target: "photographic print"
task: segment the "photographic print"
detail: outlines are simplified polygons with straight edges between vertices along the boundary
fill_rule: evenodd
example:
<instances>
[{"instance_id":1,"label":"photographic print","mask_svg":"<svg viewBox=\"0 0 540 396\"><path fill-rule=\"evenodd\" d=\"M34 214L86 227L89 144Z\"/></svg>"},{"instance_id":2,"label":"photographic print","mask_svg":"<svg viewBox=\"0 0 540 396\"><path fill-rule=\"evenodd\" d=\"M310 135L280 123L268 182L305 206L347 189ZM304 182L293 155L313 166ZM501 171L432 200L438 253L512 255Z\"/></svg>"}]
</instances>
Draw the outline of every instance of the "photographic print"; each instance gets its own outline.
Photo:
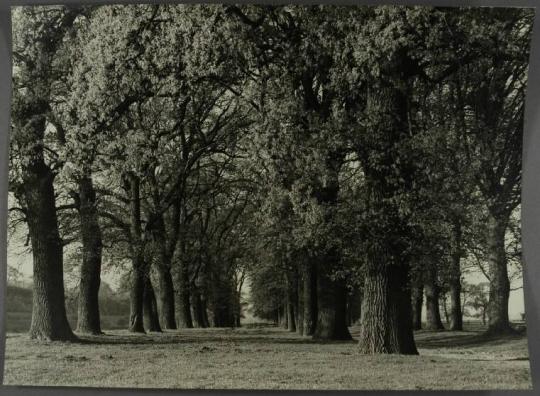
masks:
<instances>
[{"instance_id":1,"label":"photographic print","mask_svg":"<svg viewBox=\"0 0 540 396\"><path fill-rule=\"evenodd\" d=\"M392 6L181 4L13 6L12 10L12 96L9 162L8 267L4 385L197 389L432 390L531 389L521 252L521 207L523 127L533 10L524 8Z\"/></svg>"}]
</instances>

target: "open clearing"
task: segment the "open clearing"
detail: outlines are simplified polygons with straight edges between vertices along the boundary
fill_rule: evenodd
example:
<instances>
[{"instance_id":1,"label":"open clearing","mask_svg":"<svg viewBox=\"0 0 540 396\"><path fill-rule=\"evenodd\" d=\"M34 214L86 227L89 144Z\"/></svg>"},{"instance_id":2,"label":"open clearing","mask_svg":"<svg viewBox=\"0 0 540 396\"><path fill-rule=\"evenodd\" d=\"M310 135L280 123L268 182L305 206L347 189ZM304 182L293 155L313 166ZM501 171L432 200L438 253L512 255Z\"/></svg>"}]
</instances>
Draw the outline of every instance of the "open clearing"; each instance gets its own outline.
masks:
<instances>
[{"instance_id":1,"label":"open clearing","mask_svg":"<svg viewBox=\"0 0 540 396\"><path fill-rule=\"evenodd\" d=\"M531 383L526 335L519 335L503 338L485 339L480 330L457 332L435 332L421 331L415 334L421 356L367 356L358 354L356 342L317 342L276 327L253 327L234 329L188 329L148 335L134 335L124 331L109 331L106 335L83 338L83 343L68 344L55 342L45 343L30 340L26 334L7 334L6 347L4 385L32 385L167 388L258 389L531 389ZM353 337L358 338L358 327L352 327Z\"/></svg>"}]
</instances>

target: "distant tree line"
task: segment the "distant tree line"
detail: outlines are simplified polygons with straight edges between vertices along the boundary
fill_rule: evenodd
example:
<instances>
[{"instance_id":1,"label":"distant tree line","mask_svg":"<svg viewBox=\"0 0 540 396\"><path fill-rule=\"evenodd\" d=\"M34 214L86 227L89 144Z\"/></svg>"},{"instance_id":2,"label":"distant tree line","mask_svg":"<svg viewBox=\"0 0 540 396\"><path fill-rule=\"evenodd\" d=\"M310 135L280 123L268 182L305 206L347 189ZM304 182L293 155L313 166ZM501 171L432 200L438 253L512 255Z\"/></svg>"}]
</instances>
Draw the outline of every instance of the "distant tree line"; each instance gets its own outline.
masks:
<instances>
[{"instance_id":1,"label":"distant tree line","mask_svg":"<svg viewBox=\"0 0 540 396\"><path fill-rule=\"evenodd\" d=\"M524 100L533 13L528 9L402 7L202 5L73 6L21 7L14 10L12 127L10 161L10 190L18 204L9 209L13 219L26 223L33 256L33 301L31 338L71 341L76 338L66 319L63 254L67 244L78 247L80 267L77 333L101 334L99 292L102 267L130 274L126 283L130 293L129 331L139 332L178 328L240 326L243 285L249 281L251 302L257 315L287 325L290 330L319 339L351 339L348 325L359 320L361 328L359 346L362 353L417 354L413 330L421 327L421 306L425 298L427 328L441 329L441 296L448 297L449 330L463 329L462 270L474 264L489 278L488 331L494 334L512 332L508 316L511 271L520 271L519 214Z\"/></svg>"}]
</instances>

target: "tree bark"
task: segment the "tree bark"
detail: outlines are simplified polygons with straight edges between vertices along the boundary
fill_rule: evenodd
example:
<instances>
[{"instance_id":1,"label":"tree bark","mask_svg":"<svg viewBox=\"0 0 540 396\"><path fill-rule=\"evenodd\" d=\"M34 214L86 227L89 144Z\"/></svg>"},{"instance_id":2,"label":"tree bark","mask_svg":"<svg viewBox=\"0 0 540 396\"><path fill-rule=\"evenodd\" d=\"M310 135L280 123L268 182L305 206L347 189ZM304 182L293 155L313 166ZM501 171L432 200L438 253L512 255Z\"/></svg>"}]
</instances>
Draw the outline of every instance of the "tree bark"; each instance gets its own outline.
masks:
<instances>
[{"instance_id":1,"label":"tree bark","mask_svg":"<svg viewBox=\"0 0 540 396\"><path fill-rule=\"evenodd\" d=\"M318 311L318 316L315 331L313 335L313 339L334 340L351 340L352 338L347 326L347 291L344 280L332 280L331 276L328 272L334 267L324 261L317 269L317 293L318 299L317 303ZM328 255L328 258L331 263L335 262L335 255Z\"/></svg>"},{"instance_id":2,"label":"tree bark","mask_svg":"<svg viewBox=\"0 0 540 396\"><path fill-rule=\"evenodd\" d=\"M153 265L157 275L158 284L159 312L160 322L165 329L176 329L177 327L175 316L175 297L174 286L171 271L171 263L174 250L170 251L170 246L176 246L176 241L172 240L168 246L167 241L167 233L162 214L155 214L155 228L152 236L156 247L153 258Z\"/></svg>"},{"instance_id":3,"label":"tree bark","mask_svg":"<svg viewBox=\"0 0 540 396\"><path fill-rule=\"evenodd\" d=\"M282 324L281 324L284 329L288 329L288 322L289 312L288 303L286 300L285 302L282 309Z\"/></svg>"},{"instance_id":4,"label":"tree bark","mask_svg":"<svg viewBox=\"0 0 540 396\"><path fill-rule=\"evenodd\" d=\"M204 312L205 308L204 309L203 303L200 292L196 287L193 287L191 295L193 311L193 319L195 327L203 328L207 327L204 316Z\"/></svg>"},{"instance_id":5,"label":"tree bark","mask_svg":"<svg viewBox=\"0 0 540 396\"><path fill-rule=\"evenodd\" d=\"M508 216L490 214L488 221L487 237L488 241L488 259L490 282L488 309L487 315L488 317L488 333L493 334L508 334L514 331L510 324L508 313L508 306L510 291L510 282L508 276L507 261L505 247L505 235L508 222Z\"/></svg>"},{"instance_id":6,"label":"tree bark","mask_svg":"<svg viewBox=\"0 0 540 396\"><path fill-rule=\"evenodd\" d=\"M461 297L461 279L453 279L449 287L450 306L449 319L449 330L454 331L463 331L463 319Z\"/></svg>"},{"instance_id":7,"label":"tree bark","mask_svg":"<svg viewBox=\"0 0 540 396\"><path fill-rule=\"evenodd\" d=\"M449 316L449 329L452 331L459 331L463 330L463 318L461 296L461 276L462 236L461 224L458 219L455 219L453 227L453 239L454 245L451 260L451 264L449 284L450 309Z\"/></svg>"},{"instance_id":8,"label":"tree bark","mask_svg":"<svg viewBox=\"0 0 540 396\"><path fill-rule=\"evenodd\" d=\"M190 301L190 293L189 264L186 260L186 247L185 236L183 236L178 239L177 244L178 245L175 251L175 258L172 259L175 264L175 269L174 274L176 286L175 289L175 298L176 322L178 328L193 328L193 322L191 314Z\"/></svg>"},{"instance_id":9,"label":"tree bark","mask_svg":"<svg viewBox=\"0 0 540 396\"><path fill-rule=\"evenodd\" d=\"M294 307L294 302L290 300L288 300L287 305L287 316L288 314L287 321L287 327L290 332L295 332L296 330L295 318Z\"/></svg>"},{"instance_id":10,"label":"tree bark","mask_svg":"<svg viewBox=\"0 0 540 396\"><path fill-rule=\"evenodd\" d=\"M427 271L424 287L426 302L426 329L431 330L440 330L444 329L440 314L440 306L439 302L440 298L440 289L437 283L437 273L433 264Z\"/></svg>"},{"instance_id":11,"label":"tree bark","mask_svg":"<svg viewBox=\"0 0 540 396\"><path fill-rule=\"evenodd\" d=\"M59 233L53 182L55 176L43 159L43 149L35 147L36 151L30 156L31 160L23 168L23 186L24 202L27 212L27 220L33 256L33 297L32 316L29 334L31 338L45 340L71 341L76 339L68 323L65 306L65 298L63 278L63 246ZM30 127L45 129L45 120L38 117L39 121L33 120L28 123L37 122L39 123Z\"/></svg>"},{"instance_id":12,"label":"tree bark","mask_svg":"<svg viewBox=\"0 0 540 396\"><path fill-rule=\"evenodd\" d=\"M158 295L159 297L161 310L160 311L160 320L165 329L176 329L177 327L175 316L174 291L173 281L170 268L167 264L156 267L156 271L159 284L159 291Z\"/></svg>"},{"instance_id":13,"label":"tree bark","mask_svg":"<svg viewBox=\"0 0 540 396\"><path fill-rule=\"evenodd\" d=\"M143 321L144 303L145 275L140 258L135 258L132 262L132 269L130 291L130 312L129 331L136 333L144 333L144 319Z\"/></svg>"},{"instance_id":14,"label":"tree bark","mask_svg":"<svg viewBox=\"0 0 540 396\"><path fill-rule=\"evenodd\" d=\"M140 193L140 180L136 175L130 172L126 176L126 186L130 196L130 235L131 241L130 245L132 260L132 267L130 297L130 313L129 332L144 333L143 309L144 303L145 278L147 277L147 270L144 258L144 249L142 237L141 220Z\"/></svg>"},{"instance_id":15,"label":"tree bark","mask_svg":"<svg viewBox=\"0 0 540 396\"><path fill-rule=\"evenodd\" d=\"M203 296L201 296L201 310L203 321L204 326L205 328L210 327L210 322L208 316L207 303L206 299L203 294Z\"/></svg>"},{"instance_id":16,"label":"tree bark","mask_svg":"<svg viewBox=\"0 0 540 396\"><path fill-rule=\"evenodd\" d=\"M301 274L299 274L299 278L297 280L297 293L296 291L297 299L297 304L295 312L296 312L296 327L298 335L304 335L304 319L303 314L304 316L303 287L303 280Z\"/></svg>"},{"instance_id":17,"label":"tree bark","mask_svg":"<svg viewBox=\"0 0 540 396\"><path fill-rule=\"evenodd\" d=\"M297 322L296 313L296 309L298 302L296 273L289 271L287 271L286 278L287 302L287 310L288 320L287 318L288 326L288 330L292 332L296 332L296 320Z\"/></svg>"},{"instance_id":18,"label":"tree bark","mask_svg":"<svg viewBox=\"0 0 540 396\"><path fill-rule=\"evenodd\" d=\"M146 276L144 284L144 301L143 303L144 325L148 332L162 332L162 330L159 321L159 316L157 307L157 303L153 287L149 276Z\"/></svg>"},{"instance_id":19,"label":"tree bark","mask_svg":"<svg viewBox=\"0 0 540 396\"><path fill-rule=\"evenodd\" d=\"M362 307L361 332L360 339L360 352L367 354L417 354L412 328L411 295L403 276L407 274L407 269L394 266L389 266L381 270L373 268L366 275L364 287L364 297Z\"/></svg>"},{"instance_id":20,"label":"tree bark","mask_svg":"<svg viewBox=\"0 0 540 396\"><path fill-rule=\"evenodd\" d=\"M102 255L102 240L96 205L96 196L91 176L81 178L78 182L78 189L77 200L80 223L83 257L82 262L79 288L78 307L77 332L88 334L101 334L99 303L99 298L100 278Z\"/></svg>"},{"instance_id":21,"label":"tree bark","mask_svg":"<svg viewBox=\"0 0 540 396\"><path fill-rule=\"evenodd\" d=\"M187 267L187 263L181 261L179 267L180 267L177 276L177 281L178 289L176 293L176 309L178 318L177 325L178 328L193 328L193 323L191 313L190 304L189 273Z\"/></svg>"},{"instance_id":22,"label":"tree bark","mask_svg":"<svg viewBox=\"0 0 540 396\"><path fill-rule=\"evenodd\" d=\"M310 263L306 263L304 266L303 287L303 305L304 335L309 336L314 334L317 321L318 312L317 305L317 277L316 266Z\"/></svg>"},{"instance_id":23,"label":"tree bark","mask_svg":"<svg viewBox=\"0 0 540 396\"><path fill-rule=\"evenodd\" d=\"M409 241L405 238L409 233L407 221L403 219L402 210L396 202L405 193L413 190L414 166L408 157L402 155L399 148L406 144L410 137L407 80L409 75L407 59L400 53L395 53L393 59L389 59L389 68L385 72L389 75L375 79L371 82L367 96L366 109L369 113L369 146L358 144L358 154L363 167L368 195L366 217L369 234L374 236L366 251L366 273L362 309L360 351L367 354L386 353L417 354L413 333L411 297L409 282L410 258L406 252ZM399 87L393 84L393 79L398 79L405 84ZM394 75L399 69L399 76Z\"/></svg>"},{"instance_id":24,"label":"tree bark","mask_svg":"<svg viewBox=\"0 0 540 396\"><path fill-rule=\"evenodd\" d=\"M361 309L362 295L361 290L357 285L348 299L348 308L347 313L348 317L347 320L349 326L352 326L358 322L361 316Z\"/></svg>"},{"instance_id":25,"label":"tree bark","mask_svg":"<svg viewBox=\"0 0 540 396\"><path fill-rule=\"evenodd\" d=\"M412 308L413 326L413 330L418 330L422 329L422 318L423 296L424 291L423 286L424 285L420 285L412 288Z\"/></svg>"}]
</instances>

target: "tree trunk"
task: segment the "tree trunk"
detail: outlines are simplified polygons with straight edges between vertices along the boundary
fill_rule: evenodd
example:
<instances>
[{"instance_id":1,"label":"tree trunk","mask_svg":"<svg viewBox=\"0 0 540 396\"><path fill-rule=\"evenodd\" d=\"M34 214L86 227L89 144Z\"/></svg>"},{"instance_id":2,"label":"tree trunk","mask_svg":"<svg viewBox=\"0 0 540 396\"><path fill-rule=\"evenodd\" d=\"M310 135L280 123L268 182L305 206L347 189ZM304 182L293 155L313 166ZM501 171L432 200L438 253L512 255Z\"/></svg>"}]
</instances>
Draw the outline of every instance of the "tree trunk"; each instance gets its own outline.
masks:
<instances>
[{"instance_id":1,"label":"tree trunk","mask_svg":"<svg viewBox=\"0 0 540 396\"><path fill-rule=\"evenodd\" d=\"M155 248L153 252L153 258L152 263L156 272L159 287L157 296L159 300L159 316L162 326L166 329L177 329L175 314L175 297L174 286L171 271L171 263L174 252L171 248L176 246L176 240L172 240L168 245L167 240L167 232L162 213L152 214L152 218L156 220L152 230L152 236Z\"/></svg>"},{"instance_id":2,"label":"tree trunk","mask_svg":"<svg viewBox=\"0 0 540 396\"><path fill-rule=\"evenodd\" d=\"M303 314L304 316L303 295L303 280L300 275L296 282L297 286L297 293L296 291L297 299L297 304L295 312L296 312L296 327L298 335L304 335L304 321Z\"/></svg>"},{"instance_id":3,"label":"tree trunk","mask_svg":"<svg viewBox=\"0 0 540 396\"><path fill-rule=\"evenodd\" d=\"M356 286L348 299L348 326L352 326L357 323L361 316L361 311L362 295L360 287Z\"/></svg>"},{"instance_id":4,"label":"tree trunk","mask_svg":"<svg viewBox=\"0 0 540 396\"><path fill-rule=\"evenodd\" d=\"M394 266L371 268L366 275L364 287L362 310L360 344L360 352L367 354L376 354L380 353L391 354L417 354L412 328L412 318L411 295L407 283L407 269Z\"/></svg>"},{"instance_id":5,"label":"tree trunk","mask_svg":"<svg viewBox=\"0 0 540 396\"><path fill-rule=\"evenodd\" d=\"M413 328L415 330L420 330L422 327L422 317L423 295L424 291L423 288L423 284L412 288L412 306Z\"/></svg>"},{"instance_id":6,"label":"tree trunk","mask_svg":"<svg viewBox=\"0 0 540 396\"><path fill-rule=\"evenodd\" d=\"M462 238L461 225L457 220L454 225L454 250L452 257L449 286L450 307L449 318L449 329L452 331L459 331L463 330L463 318L461 296L461 254L462 256L461 247Z\"/></svg>"},{"instance_id":7,"label":"tree trunk","mask_svg":"<svg viewBox=\"0 0 540 396\"><path fill-rule=\"evenodd\" d=\"M512 333L513 329L510 325L508 313L508 306L510 291L510 284L508 274L505 246L505 235L508 222L508 217L503 215L496 216L490 215L487 226L488 226L488 259L490 282L488 309L487 315L488 317L488 333L493 334L505 334Z\"/></svg>"},{"instance_id":8,"label":"tree trunk","mask_svg":"<svg viewBox=\"0 0 540 396\"><path fill-rule=\"evenodd\" d=\"M144 305L145 273L143 269L143 265L140 258L135 258L132 262L132 269L130 291L130 311L129 332L144 333L144 324L143 317Z\"/></svg>"},{"instance_id":9,"label":"tree trunk","mask_svg":"<svg viewBox=\"0 0 540 396\"><path fill-rule=\"evenodd\" d=\"M178 328L193 328L193 323L191 313L190 305L189 274L187 267L187 263L181 261L179 270L177 275L177 279L178 289L176 293L176 308L177 312L178 320L177 324Z\"/></svg>"},{"instance_id":10,"label":"tree trunk","mask_svg":"<svg viewBox=\"0 0 540 396\"><path fill-rule=\"evenodd\" d=\"M313 336L314 339L332 340L351 340L352 338L347 326L347 289L343 280L332 280L329 272L333 267L324 261L317 269L317 293L318 299L317 303L318 311L318 315L316 327ZM336 257L330 253L327 257L329 262L336 262Z\"/></svg>"},{"instance_id":11,"label":"tree trunk","mask_svg":"<svg viewBox=\"0 0 540 396\"><path fill-rule=\"evenodd\" d=\"M303 327L305 336L310 336L314 334L317 321L318 312L317 305L317 279L316 266L307 262L304 266L303 287L303 318L304 322Z\"/></svg>"},{"instance_id":12,"label":"tree trunk","mask_svg":"<svg viewBox=\"0 0 540 396\"><path fill-rule=\"evenodd\" d=\"M450 321L449 313L448 308L447 299L447 295L446 293L442 293L441 295L440 293L440 306L442 306L445 322L448 324Z\"/></svg>"},{"instance_id":13,"label":"tree trunk","mask_svg":"<svg viewBox=\"0 0 540 396\"><path fill-rule=\"evenodd\" d=\"M140 180L134 173L129 173L125 176L127 181L126 185L130 195L130 232L131 242L130 246L132 259L132 267L130 297L130 313L129 332L144 332L143 310L144 302L145 279L147 275L147 271L146 264L144 260L144 248L142 238L140 196Z\"/></svg>"},{"instance_id":14,"label":"tree trunk","mask_svg":"<svg viewBox=\"0 0 540 396\"><path fill-rule=\"evenodd\" d=\"M290 332L295 332L296 330L295 318L294 307L295 304L289 300L287 303L287 316L288 314L287 321L287 327Z\"/></svg>"},{"instance_id":15,"label":"tree trunk","mask_svg":"<svg viewBox=\"0 0 540 396\"><path fill-rule=\"evenodd\" d=\"M78 309L77 332L88 334L101 334L99 303L99 298L100 278L102 254L102 240L96 205L96 196L91 176L81 178L78 182L77 204L79 213L83 256L82 260L78 300Z\"/></svg>"},{"instance_id":16,"label":"tree trunk","mask_svg":"<svg viewBox=\"0 0 540 396\"><path fill-rule=\"evenodd\" d=\"M463 317L461 299L461 280L454 279L449 286L450 307L449 316L449 330L454 331L463 331Z\"/></svg>"},{"instance_id":17,"label":"tree trunk","mask_svg":"<svg viewBox=\"0 0 540 396\"><path fill-rule=\"evenodd\" d=\"M297 322L296 313L296 308L298 303L297 288L297 283L296 274L291 271L287 271L286 278L287 300L288 330L292 332L296 332L296 320Z\"/></svg>"},{"instance_id":18,"label":"tree trunk","mask_svg":"<svg viewBox=\"0 0 540 396\"><path fill-rule=\"evenodd\" d=\"M67 320L63 278L63 247L59 233L53 182L54 175L44 161L41 145L31 156L31 162L23 168L23 186L24 202L27 212L27 220L33 256L33 296L32 317L29 334L31 338L46 340L71 341L76 339ZM36 128L45 128L43 119Z\"/></svg>"},{"instance_id":19,"label":"tree trunk","mask_svg":"<svg viewBox=\"0 0 540 396\"><path fill-rule=\"evenodd\" d=\"M191 296L192 299L193 315L194 324L196 327L203 328L207 327L205 320L204 313L205 307L204 309L203 303L200 292L197 288L193 288Z\"/></svg>"},{"instance_id":20,"label":"tree trunk","mask_svg":"<svg viewBox=\"0 0 540 396\"><path fill-rule=\"evenodd\" d=\"M437 273L433 265L427 272L424 286L426 302L426 329L431 330L440 330L444 329L441 319L439 302L440 296L440 290L437 281Z\"/></svg>"},{"instance_id":21,"label":"tree trunk","mask_svg":"<svg viewBox=\"0 0 540 396\"><path fill-rule=\"evenodd\" d=\"M156 268L159 285L159 291L158 295L159 297L161 310L160 311L160 320L165 329L176 329L177 326L175 318L174 289L170 266L166 265L162 265Z\"/></svg>"},{"instance_id":22,"label":"tree trunk","mask_svg":"<svg viewBox=\"0 0 540 396\"><path fill-rule=\"evenodd\" d=\"M157 303L153 287L149 276L146 276L144 284L144 303L143 301L144 325L148 332L162 332L162 330L159 321L159 316L157 307Z\"/></svg>"},{"instance_id":23,"label":"tree trunk","mask_svg":"<svg viewBox=\"0 0 540 396\"><path fill-rule=\"evenodd\" d=\"M205 327L210 327L210 323L209 319L208 314L207 300L205 294L202 294L201 297L201 309L204 326Z\"/></svg>"}]
</instances>

